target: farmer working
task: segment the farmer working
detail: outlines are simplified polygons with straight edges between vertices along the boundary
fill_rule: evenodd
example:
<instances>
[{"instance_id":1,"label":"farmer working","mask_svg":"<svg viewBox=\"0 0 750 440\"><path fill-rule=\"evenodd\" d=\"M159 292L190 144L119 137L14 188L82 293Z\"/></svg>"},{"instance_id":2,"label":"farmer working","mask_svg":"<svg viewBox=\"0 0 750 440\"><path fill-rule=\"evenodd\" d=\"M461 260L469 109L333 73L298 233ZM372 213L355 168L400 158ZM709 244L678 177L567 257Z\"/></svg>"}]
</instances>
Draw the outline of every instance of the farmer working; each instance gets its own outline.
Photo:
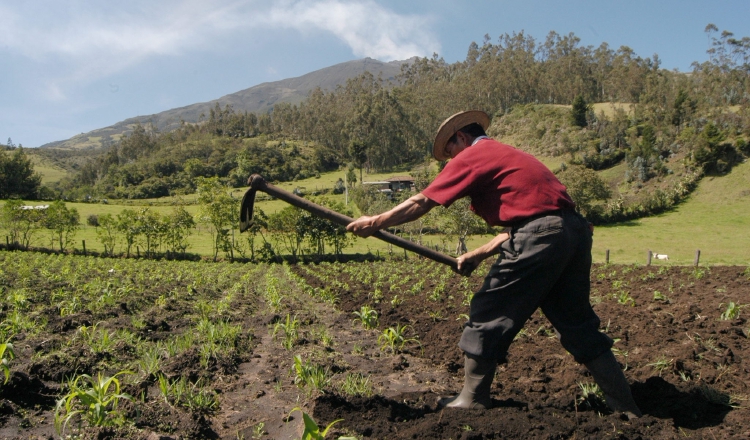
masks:
<instances>
[{"instance_id":1,"label":"farmer working","mask_svg":"<svg viewBox=\"0 0 750 440\"><path fill-rule=\"evenodd\" d=\"M486 244L458 257L458 270L467 276L482 260L496 254L501 254L487 275L481 288L471 299L469 321L465 324L459 345L465 355L465 383L459 396L439 400L441 406L464 408L489 408L492 404L490 389L498 362L505 362L510 344L532 314L540 307L557 331L561 343L577 362L584 364L602 390L611 409L636 417L642 415L632 397L628 383L611 351L613 340L598 330L600 321L589 303L592 232L588 222L574 210L575 204L555 175L533 156L487 137L485 132L491 120L483 111L466 111L451 116L440 126L433 145L433 156L438 160L451 159L427 188L389 211L378 215L360 217L347 226L347 230L363 237L368 237L378 230L417 219L439 204L446 208L461 197L471 197L471 209L490 225L505 227L504 231Z\"/></svg>"}]
</instances>

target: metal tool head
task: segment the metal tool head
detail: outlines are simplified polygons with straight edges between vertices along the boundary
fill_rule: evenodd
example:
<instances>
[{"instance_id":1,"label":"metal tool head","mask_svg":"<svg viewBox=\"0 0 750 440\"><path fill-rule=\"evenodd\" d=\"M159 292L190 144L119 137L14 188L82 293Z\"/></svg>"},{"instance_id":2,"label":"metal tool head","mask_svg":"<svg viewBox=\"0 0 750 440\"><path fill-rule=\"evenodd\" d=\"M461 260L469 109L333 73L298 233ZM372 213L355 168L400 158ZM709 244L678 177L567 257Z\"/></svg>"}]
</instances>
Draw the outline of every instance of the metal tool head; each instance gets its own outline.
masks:
<instances>
[{"instance_id":1,"label":"metal tool head","mask_svg":"<svg viewBox=\"0 0 750 440\"><path fill-rule=\"evenodd\" d=\"M266 183L262 176L253 173L248 179L247 183L250 187L245 193L242 199L240 211L240 232L243 232L249 229L253 223L252 219L253 215L254 202L257 191L262 190L266 187Z\"/></svg>"}]
</instances>

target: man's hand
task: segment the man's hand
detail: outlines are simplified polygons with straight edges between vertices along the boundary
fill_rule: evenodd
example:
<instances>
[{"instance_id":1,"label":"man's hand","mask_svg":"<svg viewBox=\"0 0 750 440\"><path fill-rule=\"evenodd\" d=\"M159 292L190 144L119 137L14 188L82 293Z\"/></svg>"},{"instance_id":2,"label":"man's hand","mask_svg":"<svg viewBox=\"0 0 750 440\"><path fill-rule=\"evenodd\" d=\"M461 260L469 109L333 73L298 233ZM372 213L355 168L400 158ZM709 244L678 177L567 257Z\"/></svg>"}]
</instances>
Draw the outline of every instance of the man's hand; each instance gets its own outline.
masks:
<instances>
[{"instance_id":1,"label":"man's hand","mask_svg":"<svg viewBox=\"0 0 750 440\"><path fill-rule=\"evenodd\" d=\"M469 252L462 255L457 258L457 265L458 273L463 276L470 276L472 272L476 269L483 259L478 257L474 252Z\"/></svg>"},{"instance_id":2,"label":"man's hand","mask_svg":"<svg viewBox=\"0 0 750 440\"><path fill-rule=\"evenodd\" d=\"M346 228L348 232L351 232L358 236L365 238L370 236L379 230L375 223L377 216L362 216L349 224Z\"/></svg>"}]
</instances>

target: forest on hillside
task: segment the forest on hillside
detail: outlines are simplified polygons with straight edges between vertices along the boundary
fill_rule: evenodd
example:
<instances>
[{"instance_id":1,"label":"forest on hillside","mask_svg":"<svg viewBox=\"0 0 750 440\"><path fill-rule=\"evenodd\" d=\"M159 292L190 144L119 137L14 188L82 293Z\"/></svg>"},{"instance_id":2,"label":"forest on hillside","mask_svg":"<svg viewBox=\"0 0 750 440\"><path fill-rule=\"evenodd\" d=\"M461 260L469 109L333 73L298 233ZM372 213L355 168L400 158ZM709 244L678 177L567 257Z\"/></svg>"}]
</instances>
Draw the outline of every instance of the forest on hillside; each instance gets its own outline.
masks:
<instances>
[{"instance_id":1,"label":"forest on hillside","mask_svg":"<svg viewBox=\"0 0 750 440\"><path fill-rule=\"evenodd\" d=\"M54 185L52 193L70 199L105 198L148 198L195 192L197 177L219 177L227 186L244 186L247 176L258 172L271 181L291 181L342 168L378 171L408 170L429 161L433 132L445 117L464 109L482 109L494 117L488 134L539 156L560 159L557 172L588 216L602 223L656 213L680 201L705 174L723 174L750 154L750 37L739 38L710 24L705 29L709 43L706 62L695 62L690 73L664 70L657 55L643 58L626 46L614 49L604 42L599 47L581 46L579 37L550 32L543 41L521 32L470 44L465 61L448 63L436 55L405 65L395 86L365 73L333 91L314 90L300 105L279 104L269 113L257 114L216 107L198 124L183 123L177 131L160 133L152 126L141 126L91 159L75 156L75 175ZM51 149L43 154L53 157L58 153Z\"/></svg>"}]
</instances>

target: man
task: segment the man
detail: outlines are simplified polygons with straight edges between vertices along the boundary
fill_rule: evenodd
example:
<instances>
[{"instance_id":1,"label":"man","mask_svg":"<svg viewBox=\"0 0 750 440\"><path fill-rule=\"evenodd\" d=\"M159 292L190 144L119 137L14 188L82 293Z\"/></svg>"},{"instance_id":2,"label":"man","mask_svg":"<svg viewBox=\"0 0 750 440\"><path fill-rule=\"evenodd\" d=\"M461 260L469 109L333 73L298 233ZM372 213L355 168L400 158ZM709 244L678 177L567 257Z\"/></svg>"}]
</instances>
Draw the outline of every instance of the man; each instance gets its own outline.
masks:
<instances>
[{"instance_id":1,"label":"man","mask_svg":"<svg viewBox=\"0 0 750 440\"><path fill-rule=\"evenodd\" d=\"M531 155L488 138L485 133L491 119L483 111L468 111L454 114L440 126L433 145L433 156L438 160L451 159L427 188L389 211L375 216L363 216L348 225L347 230L363 237L369 236L378 230L417 219L438 205L448 207L457 199L467 196L471 198L471 209L492 226L504 226L505 230L486 244L458 258L458 269L466 275L483 260L495 254L501 254L487 275L481 288L471 299L469 321L465 324L459 346L465 353L465 383L459 396L439 400L440 406L483 409L491 407L490 389L498 362L505 362L511 342L537 308L541 308L556 330L562 345L580 363L584 364L602 390L611 409L624 412L631 418L642 415L633 399L627 381L611 351L613 340L598 331L600 321L589 303L592 232L589 223L575 211L575 204L555 175Z\"/></svg>"}]
</instances>

